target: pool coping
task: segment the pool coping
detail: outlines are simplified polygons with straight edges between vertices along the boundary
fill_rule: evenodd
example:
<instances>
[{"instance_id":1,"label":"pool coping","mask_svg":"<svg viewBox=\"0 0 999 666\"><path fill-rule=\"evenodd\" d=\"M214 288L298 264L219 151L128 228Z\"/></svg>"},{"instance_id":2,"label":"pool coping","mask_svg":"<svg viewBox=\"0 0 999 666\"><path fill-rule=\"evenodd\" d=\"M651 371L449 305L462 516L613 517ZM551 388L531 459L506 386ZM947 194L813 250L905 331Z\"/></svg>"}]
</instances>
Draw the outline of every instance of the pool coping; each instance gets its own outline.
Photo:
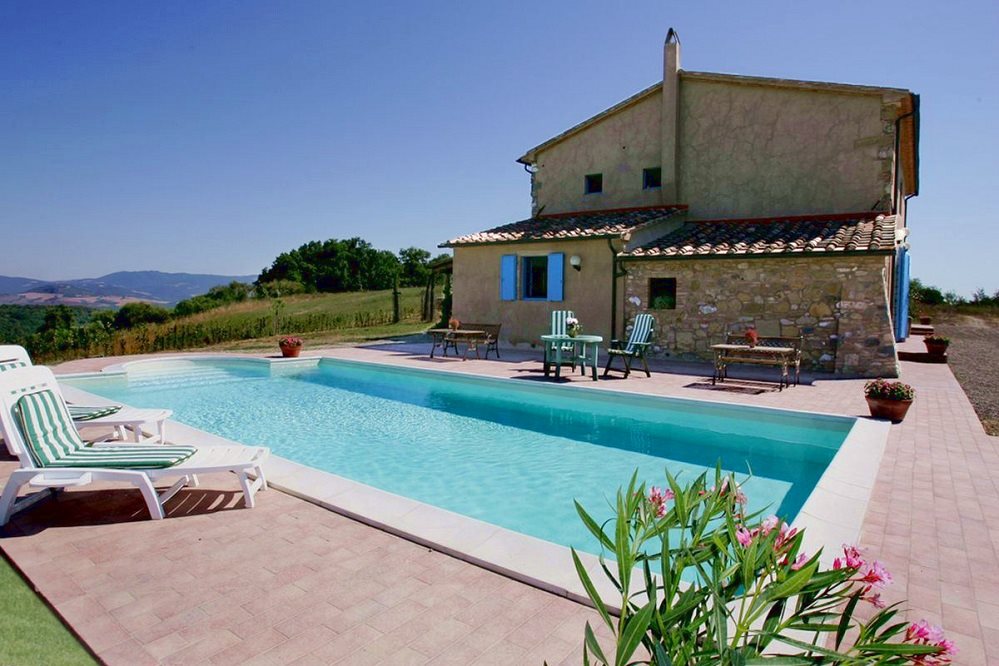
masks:
<instances>
[{"instance_id":1,"label":"pool coping","mask_svg":"<svg viewBox=\"0 0 999 666\"><path fill-rule=\"evenodd\" d=\"M313 468L272 454L264 467L271 487L371 526L555 594L589 605L589 598L578 578L569 548ZM810 553L824 547L820 560L828 567L842 543L857 543L890 429L887 423L849 416L770 407L711 402L691 398L599 389L626 399L691 403L713 409L721 408L853 421L853 426L791 525L805 529L804 549ZM332 364L374 367L423 375L436 372L478 383L506 382L511 378L470 376L444 369L413 369L376 362L320 356L291 359L248 357L219 354L201 354L137 360L109 366L102 371L59 375L58 379L83 379L127 374L130 365L168 364L174 361L217 361L299 367L318 366L325 360ZM241 445L234 441L170 420L168 435L198 446ZM577 553L604 600L621 597L603 574L599 557L586 552ZM63 385L68 398L99 404L112 402L77 387ZM571 392L590 391L596 387L576 385L545 385L552 389Z\"/></svg>"}]
</instances>

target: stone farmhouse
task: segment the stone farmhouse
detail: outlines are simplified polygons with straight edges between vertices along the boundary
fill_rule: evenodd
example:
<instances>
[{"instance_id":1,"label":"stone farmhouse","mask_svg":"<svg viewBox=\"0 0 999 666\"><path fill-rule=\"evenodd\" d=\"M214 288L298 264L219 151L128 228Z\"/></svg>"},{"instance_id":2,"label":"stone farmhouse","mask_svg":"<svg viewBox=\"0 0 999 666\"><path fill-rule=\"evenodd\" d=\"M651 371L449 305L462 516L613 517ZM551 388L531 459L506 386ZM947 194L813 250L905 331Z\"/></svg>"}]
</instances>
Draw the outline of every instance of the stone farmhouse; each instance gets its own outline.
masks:
<instances>
[{"instance_id":1,"label":"stone farmhouse","mask_svg":"<svg viewBox=\"0 0 999 666\"><path fill-rule=\"evenodd\" d=\"M502 322L504 342L516 345L536 345L549 326L549 313L556 309L574 310L585 332L621 339L637 312L651 312L657 321L655 354L674 358L710 360L710 346L753 325L761 335L803 336L804 367L849 376L897 376L896 342L907 335L908 250L905 202L918 192L919 97L906 89L699 72L680 69L680 41L671 28L665 42L663 80L527 151L518 161L531 173L532 218L448 240L441 246L453 248L453 311L460 320Z\"/></svg>"}]
</instances>

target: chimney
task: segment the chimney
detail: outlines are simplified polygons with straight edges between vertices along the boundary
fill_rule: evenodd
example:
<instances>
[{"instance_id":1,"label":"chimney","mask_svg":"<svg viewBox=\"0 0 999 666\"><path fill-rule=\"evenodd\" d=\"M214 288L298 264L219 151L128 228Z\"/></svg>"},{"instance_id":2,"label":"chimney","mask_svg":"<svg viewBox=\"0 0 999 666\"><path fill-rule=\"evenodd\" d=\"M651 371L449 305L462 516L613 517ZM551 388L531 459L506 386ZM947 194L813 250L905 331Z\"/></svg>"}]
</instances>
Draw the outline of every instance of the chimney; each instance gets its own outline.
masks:
<instances>
[{"instance_id":1,"label":"chimney","mask_svg":"<svg viewBox=\"0 0 999 666\"><path fill-rule=\"evenodd\" d=\"M662 88L662 104L661 127L662 136L661 149L662 189L661 187L662 204L670 204L679 203L678 168L679 93L680 42L677 34L672 27L668 31L664 45L664 66Z\"/></svg>"}]
</instances>

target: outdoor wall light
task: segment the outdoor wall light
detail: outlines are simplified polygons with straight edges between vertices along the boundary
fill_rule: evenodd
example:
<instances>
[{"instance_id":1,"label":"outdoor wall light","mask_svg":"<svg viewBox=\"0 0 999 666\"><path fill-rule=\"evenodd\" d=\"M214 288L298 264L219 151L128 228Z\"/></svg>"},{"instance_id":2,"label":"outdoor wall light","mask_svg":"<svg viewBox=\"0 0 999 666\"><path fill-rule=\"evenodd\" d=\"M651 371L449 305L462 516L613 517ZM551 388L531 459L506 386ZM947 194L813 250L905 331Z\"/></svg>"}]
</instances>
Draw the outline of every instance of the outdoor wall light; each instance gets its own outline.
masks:
<instances>
[{"instance_id":1,"label":"outdoor wall light","mask_svg":"<svg viewBox=\"0 0 999 666\"><path fill-rule=\"evenodd\" d=\"M570 265L577 271L581 271L581 257L578 255L572 255L569 259Z\"/></svg>"}]
</instances>

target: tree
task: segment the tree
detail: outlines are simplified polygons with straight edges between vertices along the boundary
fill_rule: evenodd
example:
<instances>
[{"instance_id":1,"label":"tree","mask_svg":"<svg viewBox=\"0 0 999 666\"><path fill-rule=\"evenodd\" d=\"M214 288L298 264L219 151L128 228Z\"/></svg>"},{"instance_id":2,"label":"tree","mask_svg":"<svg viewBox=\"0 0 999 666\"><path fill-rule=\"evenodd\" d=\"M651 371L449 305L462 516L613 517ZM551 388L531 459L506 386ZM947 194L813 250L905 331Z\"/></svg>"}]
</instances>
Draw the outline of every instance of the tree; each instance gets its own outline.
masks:
<instances>
[{"instance_id":1,"label":"tree","mask_svg":"<svg viewBox=\"0 0 999 666\"><path fill-rule=\"evenodd\" d=\"M399 260L401 265L400 278L400 286L406 287L421 286L426 284L430 272L428 265L431 256L429 251L415 247L400 249Z\"/></svg>"},{"instance_id":2,"label":"tree","mask_svg":"<svg viewBox=\"0 0 999 666\"><path fill-rule=\"evenodd\" d=\"M912 279L910 282L910 296L912 300L927 305L940 305L944 303L944 295L941 290L935 287L923 285L919 279Z\"/></svg>"},{"instance_id":3,"label":"tree","mask_svg":"<svg viewBox=\"0 0 999 666\"><path fill-rule=\"evenodd\" d=\"M76 317L74 311L69 307L65 305L58 305L47 309L41 326L38 332L43 332L72 329L76 323Z\"/></svg>"},{"instance_id":4,"label":"tree","mask_svg":"<svg viewBox=\"0 0 999 666\"><path fill-rule=\"evenodd\" d=\"M334 292L390 289L400 266L399 259L391 252L376 249L369 243L358 237L343 240L331 239L321 242L315 241L307 243L292 251L283 253L276 258L270 267L262 271L257 281L257 286L277 281L292 281L302 284L307 291Z\"/></svg>"},{"instance_id":5,"label":"tree","mask_svg":"<svg viewBox=\"0 0 999 666\"><path fill-rule=\"evenodd\" d=\"M127 329L150 323L163 323L169 319L170 312L164 308L145 302L134 302L122 306L115 315L114 324L115 328L120 330Z\"/></svg>"}]
</instances>

